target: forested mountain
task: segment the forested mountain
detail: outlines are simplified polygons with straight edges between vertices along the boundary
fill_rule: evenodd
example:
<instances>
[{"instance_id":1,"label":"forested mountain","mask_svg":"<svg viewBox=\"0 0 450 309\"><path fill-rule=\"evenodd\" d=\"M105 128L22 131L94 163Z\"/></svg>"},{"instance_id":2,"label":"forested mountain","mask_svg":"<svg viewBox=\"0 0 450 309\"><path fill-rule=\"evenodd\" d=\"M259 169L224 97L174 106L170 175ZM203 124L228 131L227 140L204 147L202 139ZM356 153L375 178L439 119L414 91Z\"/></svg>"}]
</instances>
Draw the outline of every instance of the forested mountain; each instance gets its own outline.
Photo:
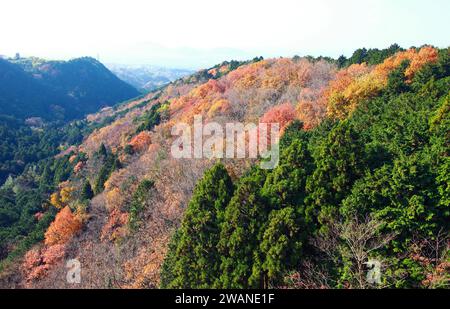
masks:
<instances>
[{"instance_id":1,"label":"forested mountain","mask_svg":"<svg viewBox=\"0 0 450 309\"><path fill-rule=\"evenodd\" d=\"M37 58L24 58L5 60L0 58L0 113L24 119L30 117L40 117L50 120L67 120L82 117L88 113L95 112L101 107L110 106L122 101L138 96L138 91L118 78L99 62L92 58L85 57L68 61L48 61Z\"/></svg>"},{"instance_id":2,"label":"forested mountain","mask_svg":"<svg viewBox=\"0 0 450 309\"><path fill-rule=\"evenodd\" d=\"M0 61L0 113L12 116L24 118L25 117L50 115L54 104L63 98L58 94L45 88L41 83L30 74L26 73L21 67L1 58Z\"/></svg>"},{"instance_id":3,"label":"forested mountain","mask_svg":"<svg viewBox=\"0 0 450 309\"><path fill-rule=\"evenodd\" d=\"M144 65L131 65L109 64L106 66L116 75L121 79L143 92L151 91L166 85L175 80L194 73L193 70L170 68L165 68L156 66Z\"/></svg>"},{"instance_id":4,"label":"forested mountain","mask_svg":"<svg viewBox=\"0 0 450 309\"><path fill-rule=\"evenodd\" d=\"M1 250L0 285L4 287L73 287L66 280L65 260L75 258L82 264L81 288L356 288L403 287L434 288L447 287L450 263L448 241L450 206L449 114L450 64L449 50L425 46L406 50L394 45L384 50L360 49L349 58L303 57L268 59L257 58L246 62L226 62L183 78L129 102L90 115L77 125L81 137L65 142L66 147L56 158L28 166L20 176L9 178L0 189L0 246ZM194 115L202 115L205 122L279 123L282 131L280 163L273 171L259 168L262 159L173 159L170 149L175 138L170 133L173 126L181 122L192 124ZM367 282L364 262L380 263L382 274L379 282ZM69 125L62 130L75 130Z\"/></svg>"},{"instance_id":5,"label":"forested mountain","mask_svg":"<svg viewBox=\"0 0 450 309\"><path fill-rule=\"evenodd\" d=\"M0 59L0 185L10 175L17 176L28 163L32 163L57 154L66 143L72 144L81 138L79 125L74 125L67 131L62 128L65 123L76 118L81 119L87 114L137 96L139 92L128 84L124 83L97 61L91 58L81 58L68 61L48 61L37 58L20 58L10 60Z\"/></svg>"}]
</instances>

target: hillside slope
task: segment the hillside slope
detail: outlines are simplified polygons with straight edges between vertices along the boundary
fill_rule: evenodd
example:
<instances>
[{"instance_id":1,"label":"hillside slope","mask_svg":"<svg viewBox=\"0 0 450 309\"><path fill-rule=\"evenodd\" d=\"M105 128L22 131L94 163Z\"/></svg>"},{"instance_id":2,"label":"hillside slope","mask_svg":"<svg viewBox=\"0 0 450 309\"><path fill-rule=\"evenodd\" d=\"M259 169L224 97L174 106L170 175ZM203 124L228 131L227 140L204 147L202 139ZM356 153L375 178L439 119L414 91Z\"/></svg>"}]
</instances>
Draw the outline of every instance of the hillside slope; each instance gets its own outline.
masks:
<instances>
[{"instance_id":1,"label":"hillside slope","mask_svg":"<svg viewBox=\"0 0 450 309\"><path fill-rule=\"evenodd\" d=\"M82 266L81 288L230 287L237 288L260 287L369 287L362 282L361 264L369 256L395 266L387 269L382 286L415 287L440 286L445 280L445 272L448 266L446 246L434 253L435 258L431 262L426 246L436 235L441 243L448 232L448 152L448 121L449 51L425 46L421 49L368 51L376 55L371 65L356 57L344 61L308 58L255 59L247 63L225 63L182 79L136 100L89 116L89 125L96 129L70 152L63 153L60 160L71 173L59 183L42 213L58 212L54 221L42 236L43 241L32 247L23 258L4 264L0 283L4 286L31 287L73 287L65 279L65 259L77 258ZM254 159L231 160L173 159L170 151L174 137L170 135L173 125L183 121L191 125L195 115L202 115L205 122L250 122L279 123L283 132L280 164L272 171L260 171ZM369 236L358 249L363 257L352 255L353 244L360 245L353 235Z\"/></svg>"}]
</instances>

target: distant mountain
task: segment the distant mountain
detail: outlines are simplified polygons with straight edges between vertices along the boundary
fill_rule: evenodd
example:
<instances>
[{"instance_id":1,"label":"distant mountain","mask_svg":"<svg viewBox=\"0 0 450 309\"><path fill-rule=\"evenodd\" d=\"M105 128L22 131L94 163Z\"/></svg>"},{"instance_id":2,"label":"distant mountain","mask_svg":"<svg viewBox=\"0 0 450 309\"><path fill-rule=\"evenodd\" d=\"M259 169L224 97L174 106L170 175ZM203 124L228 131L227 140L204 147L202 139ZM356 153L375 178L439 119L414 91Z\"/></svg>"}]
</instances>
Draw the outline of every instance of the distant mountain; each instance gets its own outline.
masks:
<instances>
[{"instance_id":1,"label":"distant mountain","mask_svg":"<svg viewBox=\"0 0 450 309\"><path fill-rule=\"evenodd\" d=\"M37 79L30 74L26 73L20 66L0 58L0 114L13 115L17 117L41 116L51 114L52 104L62 101L62 97L55 92L48 89Z\"/></svg>"},{"instance_id":2,"label":"distant mountain","mask_svg":"<svg viewBox=\"0 0 450 309\"><path fill-rule=\"evenodd\" d=\"M146 65L131 65L107 64L108 68L121 79L144 92L151 91L167 84L182 77L192 74L195 71L186 69L177 69Z\"/></svg>"},{"instance_id":3,"label":"distant mountain","mask_svg":"<svg viewBox=\"0 0 450 309\"><path fill-rule=\"evenodd\" d=\"M68 61L50 61L32 57L33 58L5 59L0 59L0 114L11 115L18 118L39 117L47 119L58 119L67 120L77 118L97 110L102 107L114 104L137 96L139 93L135 88L119 79L102 64L95 59L87 57L75 59Z\"/></svg>"}]
</instances>

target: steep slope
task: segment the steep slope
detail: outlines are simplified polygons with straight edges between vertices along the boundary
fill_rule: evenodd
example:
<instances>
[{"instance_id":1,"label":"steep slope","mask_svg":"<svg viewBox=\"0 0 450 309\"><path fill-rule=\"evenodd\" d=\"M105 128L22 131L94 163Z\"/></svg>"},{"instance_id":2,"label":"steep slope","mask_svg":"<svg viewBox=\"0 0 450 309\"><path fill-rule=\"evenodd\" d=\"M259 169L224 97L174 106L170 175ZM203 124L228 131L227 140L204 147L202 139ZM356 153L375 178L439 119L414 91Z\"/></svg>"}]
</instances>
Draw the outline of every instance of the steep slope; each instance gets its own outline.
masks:
<instances>
[{"instance_id":1,"label":"steep slope","mask_svg":"<svg viewBox=\"0 0 450 309\"><path fill-rule=\"evenodd\" d=\"M439 56L435 49L424 47L419 51L411 50L399 53L375 67L351 67L338 73L325 92L327 115L320 124L304 132L302 123L296 120L287 128L281 142L280 164L274 170L262 170L257 164L236 181L234 193L227 195L228 202L219 196L229 175L221 171L227 162L221 163L208 170L197 184L180 226L173 235L161 274L161 287L168 288L266 288L272 287L307 288L448 288L449 262L449 189L450 179L449 150L450 117L449 113L450 59L449 50L441 50ZM283 119L278 107L273 115L265 115L263 119ZM380 273L371 275L365 268L368 263ZM348 72L359 72L349 78Z\"/></svg>"},{"instance_id":2,"label":"steep slope","mask_svg":"<svg viewBox=\"0 0 450 309\"><path fill-rule=\"evenodd\" d=\"M21 268L21 275L13 281L19 286L42 287L72 287L65 279L64 259L77 258L82 264L83 279L79 287L132 287L143 288L163 286L176 287L212 287L211 281L203 282L200 278L210 278L212 273L194 273L198 270L221 271L231 276L222 278L213 272L216 287L282 286L284 275L293 274L292 281L298 277L298 260L307 244L305 237L320 231L326 232L326 222L346 197L353 193L341 210L351 213L357 208L356 202L365 191L362 179L384 164L393 164L392 156L403 156L400 146L406 148L424 144L421 136L428 130L426 118L441 109L442 91L448 82L448 54L448 50L438 51L431 46L385 55L378 65L356 64L339 68L339 61L307 58L256 59L247 63L225 63L175 82L161 90L146 95L134 101L88 116L89 125L96 128L81 144L63 158L74 171L52 195L50 209L64 209L44 237L45 241L28 252L26 256L8 269ZM213 168L211 172L205 173L216 161L207 159L173 159L170 151L174 138L170 133L173 125L182 122L192 124L193 115L202 115L205 122L259 122L280 123L285 134L281 147L287 153L274 171L260 174L251 169L256 160L221 160L236 188L223 202L229 210L226 214L212 213L214 199L206 195L216 193L212 179L228 181L223 168ZM221 240L222 234L208 234L209 228L201 225L206 219L229 217L229 227L211 221L214 232L220 225L225 240L232 236L235 242L220 241L221 254L227 258L222 265L201 256L190 260L191 255L177 256L188 248L202 246L201 239ZM394 227L416 210L411 206L397 221L395 208L387 218ZM251 227L252 236L248 239L239 233L239 224ZM407 110L395 123L395 109L403 105ZM391 137L397 142L389 144L391 134L401 130L402 124L408 134ZM403 92L408 92L412 103L399 103ZM362 151L367 156L370 166L359 165ZM411 197L411 205L423 209L420 203L421 197ZM390 207L403 203L393 199L402 194L393 191ZM344 271L340 284L354 284ZM379 202L367 206L375 208L390 200L379 196ZM248 279L248 268L263 275ZM426 95L436 93L424 105L419 96ZM434 221L423 230L429 232L440 225ZM349 129L346 123L357 114L353 129ZM371 118L364 118L368 102L375 102L370 104ZM78 228L69 230L59 228L65 222ZM266 199L258 205L261 184ZM337 265L332 271L347 270L349 265ZM306 186L310 195L307 205L303 204ZM388 123L394 123L384 136L382 128ZM182 225L173 240L168 254L169 243L173 233ZM205 201L204 209L195 206L202 197ZM203 179L190 202L197 182L205 174ZM390 106L385 114L377 108L384 105ZM360 132L367 140L358 139L353 130ZM304 171L301 163L311 163L310 169ZM435 190L432 183L422 197ZM267 233L262 233L259 224L269 227ZM416 124L425 130L418 132L412 131ZM406 115L415 113L420 116L411 120ZM161 283L161 267L166 257L166 261ZM403 166L393 182L402 177ZM366 142L370 145L363 151L359 148ZM442 219L439 212L428 215ZM426 85L436 79L440 79L436 85ZM182 268L186 277L177 277ZM256 219L243 222L251 214ZM374 192L383 192L382 188L373 188ZM247 260L260 255L261 260ZM406 85L418 85L413 90ZM189 216L183 219L187 208ZM307 282L294 282L299 286ZM312 227L303 224L313 222ZM361 201L370 200L364 196Z\"/></svg>"}]
</instances>

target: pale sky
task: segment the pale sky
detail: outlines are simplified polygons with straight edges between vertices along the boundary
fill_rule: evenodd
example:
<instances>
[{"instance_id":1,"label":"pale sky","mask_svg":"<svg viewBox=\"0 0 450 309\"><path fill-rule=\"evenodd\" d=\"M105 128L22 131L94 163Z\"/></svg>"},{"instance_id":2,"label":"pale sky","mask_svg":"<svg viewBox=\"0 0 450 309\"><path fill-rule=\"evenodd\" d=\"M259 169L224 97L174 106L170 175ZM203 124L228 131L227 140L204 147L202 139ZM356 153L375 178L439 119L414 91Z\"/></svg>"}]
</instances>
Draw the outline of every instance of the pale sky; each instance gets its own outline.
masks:
<instances>
[{"instance_id":1,"label":"pale sky","mask_svg":"<svg viewBox=\"0 0 450 309\"><path fill-rule=\"evenodd\" d=\"M0 5L0 55L11 56L17 52L24 56L37 56L52 59L66 59L83 56L99 57L103 63L148 64L186 68L197 68L208 67L224 60L253 58L260 55L267 57L302 55L320 55L337 57L342 54L349 56L358 47L373 47L384 48L395 42L404 47L432 44L439 47L448 47L450 43L450 0L252 0L44 0L1 0Z\"/></svg>"}]
</instances>

